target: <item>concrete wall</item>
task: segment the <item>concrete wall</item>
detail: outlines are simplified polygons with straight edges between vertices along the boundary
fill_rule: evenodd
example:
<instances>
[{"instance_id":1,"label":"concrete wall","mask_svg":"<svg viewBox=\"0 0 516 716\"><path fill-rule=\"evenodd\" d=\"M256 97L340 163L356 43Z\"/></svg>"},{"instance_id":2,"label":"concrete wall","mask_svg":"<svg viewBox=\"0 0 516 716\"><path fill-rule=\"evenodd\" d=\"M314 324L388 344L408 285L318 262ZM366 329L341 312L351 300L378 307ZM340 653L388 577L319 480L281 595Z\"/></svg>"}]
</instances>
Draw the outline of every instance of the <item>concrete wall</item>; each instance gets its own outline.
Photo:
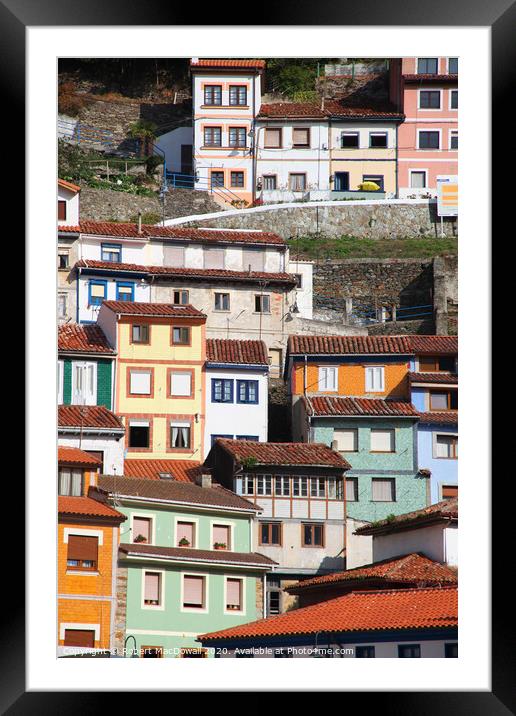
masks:
<instances>
[{"instance_id":1,"label":"concrete wall","mask_svg":"<svg viewBox=\"0 0 516 716\"><path fill-rule=\"evenodd\" d=\"M431 559L453 566L457 566L457 544L458 530L457 526L446 527L446 523L440 523L431 526L397 532L373 537L373 562L404 554L415 552L421 552Z\"/></svg>"}]
</instances>

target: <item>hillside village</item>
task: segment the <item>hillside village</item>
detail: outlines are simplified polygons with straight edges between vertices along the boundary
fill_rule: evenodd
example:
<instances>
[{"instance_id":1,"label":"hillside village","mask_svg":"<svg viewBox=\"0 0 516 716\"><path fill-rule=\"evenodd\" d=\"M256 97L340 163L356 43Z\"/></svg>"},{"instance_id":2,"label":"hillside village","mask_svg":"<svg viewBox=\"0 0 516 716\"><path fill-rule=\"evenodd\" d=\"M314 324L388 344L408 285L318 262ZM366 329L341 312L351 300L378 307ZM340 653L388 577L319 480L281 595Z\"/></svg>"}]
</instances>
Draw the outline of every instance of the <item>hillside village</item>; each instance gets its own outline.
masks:
<instances>
[{"instance_id":1,"label":"hillside village","mask_svg":"<svg viewBox=\"0 0 516 716\"><path fill-rule=\"evenodd\" d=\"M61 77L57 195L58 433L58 656L278 658L314 657L397 658L457 657L458 414L457 169L458 59L437 57L323 62L300 73L312 86L288 92L281 83L298 76L263 59L194 59L177 61L177 84L158 95L150 84L144 100L99 93L79 65ZM163 81L156 60L156 87Z\"/></svg>"}]
</instances>

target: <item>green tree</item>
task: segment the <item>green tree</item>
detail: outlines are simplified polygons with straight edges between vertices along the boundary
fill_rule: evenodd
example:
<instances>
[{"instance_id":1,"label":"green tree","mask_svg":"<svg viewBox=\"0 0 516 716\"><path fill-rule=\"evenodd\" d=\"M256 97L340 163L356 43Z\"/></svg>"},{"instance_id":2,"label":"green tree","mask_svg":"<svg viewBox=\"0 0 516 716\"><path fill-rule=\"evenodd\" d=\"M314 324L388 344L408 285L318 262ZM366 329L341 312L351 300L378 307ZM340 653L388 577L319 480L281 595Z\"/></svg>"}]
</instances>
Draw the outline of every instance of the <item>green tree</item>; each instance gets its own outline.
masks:
<instances>
[{"instance_id":1,"label":"green tree","mask_svg":"<svg viewBox=\"0 0 516 716\"><path fill-rule=\"evenodd\" d=\"M128 133L130 137L138 139L140 144L140 157L150 156L152 153L152 148L156 135L157 126L153 122L146 120L138 120L138 121L130 125Z\"/></svg>"}]
</instances>

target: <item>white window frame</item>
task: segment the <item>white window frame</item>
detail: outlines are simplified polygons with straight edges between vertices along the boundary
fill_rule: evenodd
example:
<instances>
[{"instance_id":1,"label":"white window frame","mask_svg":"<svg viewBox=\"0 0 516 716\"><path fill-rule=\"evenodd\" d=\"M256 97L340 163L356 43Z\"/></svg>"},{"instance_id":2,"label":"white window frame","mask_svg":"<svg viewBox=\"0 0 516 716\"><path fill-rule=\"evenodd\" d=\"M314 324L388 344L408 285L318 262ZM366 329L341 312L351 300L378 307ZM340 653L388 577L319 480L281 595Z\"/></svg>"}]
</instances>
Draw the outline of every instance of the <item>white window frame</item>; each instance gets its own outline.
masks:
<instances>
[{"instance_id":1,"label":"white window frame","mask_svg":"<svg viewBox=\"0 0 516 716\"><path fill-rule=\"evenodd\" d=\"M214 538L213 533L214 529L214 525L218 525L230 528L230 543L225 551L234 551L235 531L235 521L213 519L215 520L210 520L210 541L209 550L216 551L213 546L214 542Z\"/></svg>"},{"instance_id":2,"label":"white window frame","mask_svg":"<svg viewBox=\"0 0 516 716\"><path fill-rule=\"evenodd\" d=\"M72 361L71 365L72 371L72 386L71 405L96 405L97 391L97 361ZM81 367L83 374L83 381L84 379L84 373L90 365L93 366L93 388L94 394L91 396L87 396L87 399L84 399L84 393L82 402L75 402L76 394L76 368Z\"/></svg>"},{"instance_id":3,"label":"white window frame","mask_svg":"<svg viewBox=\"0 0 516 716\"><path fill-rule=\"evenodd\" d=\"M457 59L457 65L458 63L460 58L459 57L455 57L451 58L452 57L447 57L446 60L446 68L447 74L450 74L449 67L449 63L450 59Z\"/></svg>"},{"instance_id":4,"label":"white window frame","mask_svg":"<svg viewBox=\"0 0 516 716\"><path fill-rule=\"evenodd\" d=\"M457 461L459 457L441 457L437 455L437 437L447 437L454 438L458 441L458 432L444 432L436 431L432 433L432 455L433 459L442 460L453 460Z\"/></svg>"},{"instance_id":5,"label":"white window frame","mask_svg":"<svg viewBox=\"0 0 516 716\"><path fill-rule=\"evenodd\" d=\"M320 392L338 392L338 366L324 365L319 365L318 368L318 375L317 390ZM333 382L333 388L328 388L328 372L331 371L334 377ZM324 381L326 384L326 388L322 388L321 384L323 381L321 373L323 371L327 371Z\"/></svg>"},{"instance_id":6,"label":"white window frame","mask_svg":"<svg viewBox=\"0 0 516 716\"><path fill-rule=\"evenodd\" d=\"M174 518L174 530L173 528L174 541L173 546L178 548L178 523L182 522L194 524L194 544L188 547L194 549L198 549L199 537L199 522L198 518L191 517L188 515L182 516L177 514Z\"/></svg>"},{"instance_id":7,"label":"white window frame","mask_svg":"<svg viewBox=\"0 0 516 716\"><path fill-rule=\"evenodd\" d=\"M455 91L457 94L457 106L458 104L458 88L451 88L448 93L449 97L448 104L448 109L451 111L458 112L458 105L456 108L452 107L452 96Z\"/></svg>"},{"instance_id":8,"label":"white window frame","mask_svg":"<svg viewBox=\"0 0 516 716\"><path fill-rule=\"evenodd\" d=\"M341 131L339 139L340 139L338 148L339 148L345 151L350 150L357 150L362 148L361 133L357 130L353 131ZM342 147L342 140L344 136L356 136L358 140L357 147Z\"/></svg>"},{"instance_id":9,"label":"white window frame","mask_svg":"<svg viewBox=\"0 0 516 716\"><path fill-rule=\"evenodd\" d=\"M126 445L132 450L136 451L143 450L147 450L152 448L151 434L151 420L146 418L145 419L135 418L129 418L126 425L127 433L127 441ZM131 426L136 427L146 427L149 432L149 448L131 447L128 445L129 441L129 435Z\"/></svg>"},{"instance_id":10,"label":"white window frame","mask_svg":"<svg viewBox=\"0 0 516 716\"><path fill-rule=\"evenodd\" d=\"M213 293L214 298L213 307L213 311L218 312L229 313L231 310L231 295L229 291L218 291L218 290ZM216 304L217 304L217 296L227 296L228 300L228 308L218 308Z\"/></svg>"},{"instance_id":11,"label":"white window frame","mask_svg":"<svg viewBox=\"0 0 516 716\"><path fill-rule=\"evenodd\" d=\"M417 106L418 110L425 111L430 111L432 112L441 111L444 109L443 104L443 89L436 89L431 87L422 88L418 89L418 101ZM439 92L439 107L435 108L421 107L421 92Z\"/></svg>"},{"instance_id":12,"label":"white window frame","mask_svg":"<svg viewBox=\"0 0 516 716\"><path fill-rule=\"evenodd\" d=\"M246 587L247 579L244 577L229 575L224 575L224 608L223 613L226 615L237 615L242 616L246 614ZM229 579L240 580L242 584L241 595L241 610L227 610L227 583Z\"/></svg>"},{"instance_id":13,"label":"white window frame","mask_svg":"<svg viewBox=\"0 0 516 716\"><path fill-rule=\"evenodd\" d=\"M143 568L140 570L141 576L141 609L155 611L165 611L165 570L152 568ZM160 598L161 604L157 605L146 605L144 601L145 593L145 573L158 573L161 575L160 580Z\"/></svg>"},{"instance_id":14,"label":"white window frame","mask_svg":"<svg viewBox=\"0 0 516 716\"><path fill-rule=\"evenodd\" d=\"M74 528L65 528L63 535L63 543L68 545L68 540L70 535L75 536L90 536L98 538L98 543L99 547L104 545L103 539L104 535L103 530L85 529L72 527Z\"/></svg>"},{"instance_id":15,"label":"white window frame","mask_svg":"<svg viewBox=\"0 0 516 716\"><path fill-rule=\"evenodd\" d=\"M156 516L154 513L150 514L141 512L132 512L130 516L130 544L142 544L155 545ZM133 529L134 531L133 519L134 517L143 519L147 519L151 521L150 530L150 537L151 541L146 543L133 543Z\"/></svg>"},{"instance_id":16,"label":"white window frame","mask_svg":"<svg viewBox=\"0 0 516 716\"><path fill-rule=\"evenodd\" d=\"M68 309L68 294L65 292L59 292L58 295L58 318L66 318ZM62 314L60 311L60 303L62 299L64 302L64 311Z\"/></svg>"},{"instance_id":17,"label":"white window frame","mask_svg":"<svg viewBox=\"0 0 516 716\"><path fill-rule=\"evenodd\" d=\"M210 575L208 573L204 573L191 571L180 572L180 611L183 613L209 613L209 579ZM201 577L205 579L205 607L201 609L188 607L184 607L184 576Z\"/></svg>"},{"instance_id":18,"label":"white window frame","mask_svg":"<svg viewBox=\"0 0 516 716\"><path fill-rule=\"evenodd\" d=\"M365 393L381 393L385 392L385 365L370 365L368 366L364 366L365 373L364 377L365 385ZM377 389L374 389L370 380L368 377L370 370L376 370L380 368L381 374L381 387Z\"/></svg>"},{"instance_id":19,"label":"white window frame","mask_svg":"<svg viewBox=\"0 0 516 716\"><path fill-rule=\"evenodd\" d=\"M378 130L376 131L370 131L368 136L369 142L369 149L390 149L389 144L390 134L388 130ZM385 147L371 147L371 136L385 136L386 140L386 144Z\"/></svg>"},{"instance_id":20,"label":"white window frame","mask_svg":"<svg viewBox=\"0 0 516 716\"><path fill-rule=\"evenodd\" d=\"M57 385L57 393L58 405L63 405L64 385L64 361L61 359L58 360Z\"/></svg>"},{"instance_id":21,"label":"white window frame","mask_svg":"<svg viewBox=\"0 0 516 716\"><path fill-rule=\"evenodd\" d=\"M428 189L428 169L422 169L424 168L419 169L415 168L409 170L409 175L410 179L409 183L411 189ZM417 173L419 174L424 173L425 177L425 186L423 187L413 187L412 184L412 180L411 178L413 173Z\"/></svg>"},{"instance_id":22,"label":"white window frame","mask_svg":"<svg viewBox=\"0 0 516 716\"><path fill-rule=\"evenodd\" d=\"M457 135L457 139L459 134L459 130L457 128L456 130L450 129L448 133L448 150L457 152L459 148L452 148L451 145L451 141L452 135Z\"/></svg>"},{"instance_id":23,"label":"white window frame","mask_svg":"<svg viewBox=\"0 0 516 716\"><path fill-rule=\"evenodd\" d=\"M433 151L434 152L438 152L442 151L442 129L434 127L424 127L417 129L417 145L416 147L417 151L429 152ZM439 136L439 147L434 149L420 148L420 142L419 138L421 132L437 132Z\"/></svg>"}]
</instances>

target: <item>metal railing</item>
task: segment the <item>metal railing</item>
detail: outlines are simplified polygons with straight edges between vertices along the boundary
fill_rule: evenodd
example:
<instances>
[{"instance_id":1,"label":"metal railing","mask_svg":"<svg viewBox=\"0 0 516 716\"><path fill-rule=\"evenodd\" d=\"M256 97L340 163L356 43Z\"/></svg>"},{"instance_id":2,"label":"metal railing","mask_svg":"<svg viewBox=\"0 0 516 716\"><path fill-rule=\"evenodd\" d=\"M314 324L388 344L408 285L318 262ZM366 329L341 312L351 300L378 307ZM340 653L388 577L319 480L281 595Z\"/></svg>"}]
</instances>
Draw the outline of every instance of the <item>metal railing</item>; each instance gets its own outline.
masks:
<instances>
[{"instance_id":1,"label":"metal railing","mask_svg":"<svg viewBox=\"0 0 516 716\"><path fill-rule=\"evenodd\" d=\"M218 197L228 204L238 203L244 201L236 193L227 188L212 181L207 178L198 178L194 175L185 174L176 172L171 172L167 171L166 174L167 187L172 188L181 188L208 192Z\"/></svg>"}]
</instances>

